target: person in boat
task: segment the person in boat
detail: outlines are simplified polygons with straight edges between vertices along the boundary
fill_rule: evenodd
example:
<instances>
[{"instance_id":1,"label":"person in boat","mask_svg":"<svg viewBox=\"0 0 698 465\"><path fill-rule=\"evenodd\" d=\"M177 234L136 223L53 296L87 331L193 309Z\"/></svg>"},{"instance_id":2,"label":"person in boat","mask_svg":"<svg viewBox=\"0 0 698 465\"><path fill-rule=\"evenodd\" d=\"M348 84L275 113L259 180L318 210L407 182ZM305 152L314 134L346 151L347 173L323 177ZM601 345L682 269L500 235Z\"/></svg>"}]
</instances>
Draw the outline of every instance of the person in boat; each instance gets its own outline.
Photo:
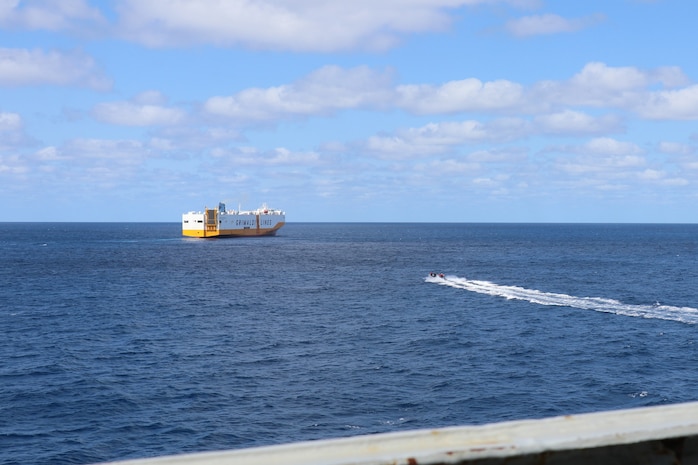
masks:
<instances>
[{"instance_id":1,"label":"person in boat","mask_svg":"<svg viewBox=\"0 0 698 465\"><path fill-rule=\"evenodd\" d=\"M443 279L445 279L445 275L442 273L441 272L438 276Z\"/></svg>"},{"instance_id":2,"label":"person in boat","mask_svg":"<svg viewBox=\"0 0 698 465\"><path fill-rule=\"evenodd\" d=\"M430 272L430 277L436 277L437 275L436 273L432 272Z\"/></svg>"}]
</instances>

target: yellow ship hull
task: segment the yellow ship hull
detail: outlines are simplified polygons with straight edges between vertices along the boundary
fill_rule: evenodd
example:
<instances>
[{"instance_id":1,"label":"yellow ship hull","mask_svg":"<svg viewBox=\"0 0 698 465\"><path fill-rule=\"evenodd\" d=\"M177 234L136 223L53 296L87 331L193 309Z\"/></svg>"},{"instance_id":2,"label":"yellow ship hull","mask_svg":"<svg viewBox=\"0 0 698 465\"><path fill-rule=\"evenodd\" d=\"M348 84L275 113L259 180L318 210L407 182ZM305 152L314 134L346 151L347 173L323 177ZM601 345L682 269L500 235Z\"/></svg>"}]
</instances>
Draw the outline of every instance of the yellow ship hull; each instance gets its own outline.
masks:
<instances>
[{"instance_id":1,"label":"yellow ship hull","mask_svg":"<svg viewBox=\"0 0 698 465\"><path fill-rule=\"evenodd\" d=\"M267 236L273 236L286 222L276 223L276 226L272 228L236 229L227 229L207 231L208 230L183 229L182 232L183 236L200 238L217 237L244 237Z\"/></svg>"}]
</instances>

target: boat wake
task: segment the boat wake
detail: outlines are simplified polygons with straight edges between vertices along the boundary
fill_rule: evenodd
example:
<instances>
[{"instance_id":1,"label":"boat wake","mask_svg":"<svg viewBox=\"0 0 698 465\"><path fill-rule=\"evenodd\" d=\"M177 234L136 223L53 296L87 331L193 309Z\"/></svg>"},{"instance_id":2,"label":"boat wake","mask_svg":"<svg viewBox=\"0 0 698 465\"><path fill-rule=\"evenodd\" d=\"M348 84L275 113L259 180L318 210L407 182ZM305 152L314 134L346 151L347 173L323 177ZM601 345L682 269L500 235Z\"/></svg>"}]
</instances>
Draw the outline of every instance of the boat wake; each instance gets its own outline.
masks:
<instances>
[{"instance_id":1,"label":"boat wake","mask_svg":"<svg viewBox=\"0 0 698 465\"><path fill-rule=\"evenodd\" d=\"M444 278L437 276L428 276L424 281L488 295L526 301L537 304L551 306L561 306L635 317L669 320L692 324L698 324L698 309L690 307L679 307L659 304L645 305L638 305L628 304L612 299L597 297L581 297L563 294L546 292L515 286L500 285L489 281L471 280L455 276L448 276Z\"/></svg>"}]
</instances>

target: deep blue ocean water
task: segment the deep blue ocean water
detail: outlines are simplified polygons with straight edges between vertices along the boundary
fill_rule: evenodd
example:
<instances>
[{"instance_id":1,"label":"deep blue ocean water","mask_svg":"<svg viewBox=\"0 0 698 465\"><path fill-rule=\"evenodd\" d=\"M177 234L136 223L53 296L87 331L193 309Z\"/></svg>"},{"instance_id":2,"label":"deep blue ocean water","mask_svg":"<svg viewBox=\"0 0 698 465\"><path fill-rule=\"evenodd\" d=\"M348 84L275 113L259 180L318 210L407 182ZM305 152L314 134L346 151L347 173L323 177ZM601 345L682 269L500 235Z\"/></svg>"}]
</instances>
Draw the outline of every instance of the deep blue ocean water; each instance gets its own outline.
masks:
<instances>
[{"instance_id":1,"label":"deep blue ocean water","mask_svg":"<svg viewBox=\"0 0 698 465\"><path fill-rule=\"evenodd\" d=\"M242 448L306 440L541 417L698 400L698 225L422 224L287 224L275 238L182 239L179 224L0 223L0 464L80 464L190 452ZM444 272L446 279L428 277L430 272Z\"/></svg>"}]
</instances>

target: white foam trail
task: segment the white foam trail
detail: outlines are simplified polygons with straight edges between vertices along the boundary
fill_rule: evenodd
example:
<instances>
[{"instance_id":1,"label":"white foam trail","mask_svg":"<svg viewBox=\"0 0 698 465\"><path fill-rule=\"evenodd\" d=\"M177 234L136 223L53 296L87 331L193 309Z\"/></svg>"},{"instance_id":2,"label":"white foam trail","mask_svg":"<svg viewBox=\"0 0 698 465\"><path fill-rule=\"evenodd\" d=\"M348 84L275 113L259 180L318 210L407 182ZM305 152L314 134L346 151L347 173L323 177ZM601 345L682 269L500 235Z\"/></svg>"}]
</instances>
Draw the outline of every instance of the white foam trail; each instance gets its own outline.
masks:
<instances>
[{"instance_id":1,"label":"white foam trail","mask_svg":"<svg viewBox=\"0 0 698 465\"><path fill-rule=\"evenodd\" d=\"M424 280L428 282L488 295L526 301L542 305L555 306L562 306L635 317L650 318L676 321L691 324L698 324L698 309L690 307L678 307L658 304L650 305L633 305L623 303L617 300L598 297L580 297L563 294L551 293L514 286L501 285L487 281L471 280L455 276L448 276L444 279L430 276Z\"/></svg>"}]
</instances>

